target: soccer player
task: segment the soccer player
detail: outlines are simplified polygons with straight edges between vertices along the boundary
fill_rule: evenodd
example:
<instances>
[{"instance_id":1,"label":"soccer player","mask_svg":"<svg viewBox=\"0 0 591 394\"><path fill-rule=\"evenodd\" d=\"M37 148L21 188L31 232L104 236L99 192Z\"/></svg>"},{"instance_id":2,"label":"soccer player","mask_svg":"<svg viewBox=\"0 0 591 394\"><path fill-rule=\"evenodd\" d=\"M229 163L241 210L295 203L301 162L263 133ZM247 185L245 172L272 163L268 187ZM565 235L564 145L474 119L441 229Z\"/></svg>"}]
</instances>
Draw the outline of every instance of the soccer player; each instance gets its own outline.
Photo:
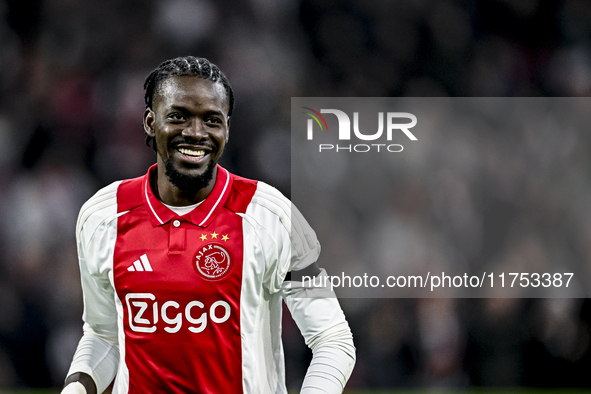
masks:
<instances>
[{"instance_id":1,"label":"soccer player","mask_svg":"<svg viewBox=\"0 0 591 394\"><path fill-rule=\"evenodd\" d=\"M282 299L286 304L314 355L303 382L302 393L341 393L351 373L355 360L355 351L349 326L335 297L308 297L303 283L295 280L298 275L327 275L315 264L321 249L314 232L296 208L281 194L269 185L233 175L218 164L229 136L229 125L234 106L233 91L225 75L206 59L189 56L165 61L149 75L145 83L144 129L147 143L156 150L157 161L143 177L116 182L100 190L81 207L76 232L84 301L83 334L72 362L62 393L102 393L114 380L113 393L286 393L281 331Z\"/></svg>"}]
</instances>

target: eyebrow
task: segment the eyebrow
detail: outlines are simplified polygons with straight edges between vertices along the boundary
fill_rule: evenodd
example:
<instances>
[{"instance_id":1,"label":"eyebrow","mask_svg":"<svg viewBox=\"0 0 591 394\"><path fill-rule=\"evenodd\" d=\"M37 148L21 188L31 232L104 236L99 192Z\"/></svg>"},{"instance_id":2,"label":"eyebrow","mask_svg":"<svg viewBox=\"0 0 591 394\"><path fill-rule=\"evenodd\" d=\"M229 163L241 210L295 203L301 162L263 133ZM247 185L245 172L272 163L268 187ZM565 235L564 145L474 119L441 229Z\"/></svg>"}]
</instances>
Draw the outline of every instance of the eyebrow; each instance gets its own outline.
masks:
<instances>
[{"instance_id":1,"label":"eyebrow","mask_svg":"<svg viewBox=\"0 0 591 394\"><path fill-rule=\"evenodd\" d=\"M168 107L173 110L176 110L185 113L189 112L191 111L187 108L186 107L173 104ZM221 111L213 110L208 110L206 113L210 115L215 115L223 117L224 115L225 114Z\"/></svg>"},{"instance_id":2,"label":"eyebrow","mask_svg":"<svg viewBox=\"0 0 591 394\"><path fill-rule=\"evenodd\" d=\"M188 109L185 107L177 105L171 104L173 105L170 105L169 109L175 110L183 112L188 112Z\"/></svg>"}]
</instances>

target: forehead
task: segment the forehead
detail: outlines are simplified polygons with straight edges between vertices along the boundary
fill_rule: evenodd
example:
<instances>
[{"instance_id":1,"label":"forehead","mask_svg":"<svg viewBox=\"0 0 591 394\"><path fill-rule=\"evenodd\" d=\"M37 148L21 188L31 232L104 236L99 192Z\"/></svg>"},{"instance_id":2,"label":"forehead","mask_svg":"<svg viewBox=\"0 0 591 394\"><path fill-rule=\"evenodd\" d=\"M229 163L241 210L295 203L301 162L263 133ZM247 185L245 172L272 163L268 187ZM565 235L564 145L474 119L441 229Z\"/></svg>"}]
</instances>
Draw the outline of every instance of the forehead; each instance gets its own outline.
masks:
<instances>
[{"instance_id":1,"label":"forehead","mask_svg":"<svg viewBox=\"0 0 591 394\"><path fill-rule=\"evenodd\" d=\"M227 95L223 85L220 83L194 76L171 76L162 81L156 90L153 100L153 105L169 107L172 105L193 106L201 106L216 107L227 114L228 110L228 104Z\"/></svg>"}]
</instances>

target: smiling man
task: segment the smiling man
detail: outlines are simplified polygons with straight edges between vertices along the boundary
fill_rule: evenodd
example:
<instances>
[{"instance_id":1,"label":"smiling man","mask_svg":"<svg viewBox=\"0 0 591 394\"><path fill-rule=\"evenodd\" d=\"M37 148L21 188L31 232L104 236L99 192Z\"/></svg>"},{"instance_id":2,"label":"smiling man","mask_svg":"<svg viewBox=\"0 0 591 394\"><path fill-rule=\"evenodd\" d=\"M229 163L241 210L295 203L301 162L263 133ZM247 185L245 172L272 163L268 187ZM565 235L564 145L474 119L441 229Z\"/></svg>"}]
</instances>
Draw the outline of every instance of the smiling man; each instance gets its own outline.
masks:
<instances>
[{"instance_id":1,"label":"smiling man","mask_svg":"<svg viewBox=\"0 0 591 394\"><path fill-rule=\"evenodd\" d=\"M144 116L144 125L146 133L150 138L154 138L157 149L158 174L156 192L161 193L158 198L166 203L177 206L189 205L203 200L210 194L214 184L214 176L218 174L216 165L220 158L228 138L229 126L229 102L223 85L215 81L189 76L168 78L161 82L150 107L146 108Z\"/></svg>"},{"instance_id":2,"label":"smiling man","mask_svg":"<svg viewBox=\"0 0 591 394\"><path fill-rule=\"evenodd\" d=\"M335 297L306 297L309 291L296 278L300 275L327 275L315 265L321 249L314 232L290 201L269 185L231 174L218 164L228 139L234 100L232 88L223 73L206 59L189 56L166 61L150 74L145 83L144 129L147 144L156 150L156 162L143 177L116 182L100 190L81 209L77 225L77 239L84 300L84 333L72 362L63 393L101 393L114 381L112 393L286 393L281 331L282 301L286 304L313 353L301 393L341 393L350 375L355 361L355 351L349 326Z\"/></svg>"}]
</instances>

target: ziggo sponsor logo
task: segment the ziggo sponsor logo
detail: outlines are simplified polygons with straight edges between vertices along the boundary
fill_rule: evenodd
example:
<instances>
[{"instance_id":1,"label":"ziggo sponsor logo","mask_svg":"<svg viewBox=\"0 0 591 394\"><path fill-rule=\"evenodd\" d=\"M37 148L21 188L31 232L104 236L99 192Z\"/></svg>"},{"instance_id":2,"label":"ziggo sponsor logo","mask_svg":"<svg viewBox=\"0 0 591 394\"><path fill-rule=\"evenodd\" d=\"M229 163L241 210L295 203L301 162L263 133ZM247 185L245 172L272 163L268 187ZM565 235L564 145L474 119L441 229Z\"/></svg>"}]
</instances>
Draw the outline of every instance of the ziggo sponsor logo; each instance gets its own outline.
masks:
<instances>
[{"instance_id":1,"label":"ziggo sponsor logo","mask_svg":"<svg viewBox=\"0 0 591 394\"><path fill-rule=\"evenodd\" d=\"M302 107L312 112L302 112L311 117L307 121L307 140L313 140L314 132L314 121L318 124L322 132L325 128L328 132L328 125L321 113L333 114L337 117L338 125L338 137L339 141L346 141L351 140L351 121L348 115L343 111L336 109L320 109L320 112L308 107ZM386 115L386 140L391 141L395 130L400 130L412 141L418 140L415 136L409 129L413 127L417 124L417 120L416 116L410 113L402 112L388 112ZM401 152L404 146L397 144L371 143L373 144L348 144L350 145L319 144L319 152L328 151L368 152L372 150L394 152ZM382 137L384 130L384 112L378 112L378 130L372 134L365 134L360 131L359 124L359 112L353 112L353 132L356 138L363 141L374 141ZM397 120L404 119L411 120L407 123L398 123L393 120Z\"/></svg>"},{"instance_id":2,"label":"ziggo sponsor logo","mask_svg":"<svg viewBox=\"0 0 591 394\"><path fill-rule=\"evenodd\" d=\"M156 325L160 317L167 324L172 326L163 328L167 333L175 333L179 331L185 320L189 325L188 330L194 333L199 333L206 329L209 319L213 323L219 324L228 320L231 313L231 307L227 302L222 300L214 302L209 308L209 316L206 310L198 317L193 316L201 310L206 309L205 305L199 301L190 301L182 310L178 302L172 301L165 301L160 308L154 295L150 293L128 293L125 298L127 309L130 329L135 332L152 333L158 329ZM179 311L174 316L174 311L169 311L171 309Z\"/></svg>"}]
</instances>

